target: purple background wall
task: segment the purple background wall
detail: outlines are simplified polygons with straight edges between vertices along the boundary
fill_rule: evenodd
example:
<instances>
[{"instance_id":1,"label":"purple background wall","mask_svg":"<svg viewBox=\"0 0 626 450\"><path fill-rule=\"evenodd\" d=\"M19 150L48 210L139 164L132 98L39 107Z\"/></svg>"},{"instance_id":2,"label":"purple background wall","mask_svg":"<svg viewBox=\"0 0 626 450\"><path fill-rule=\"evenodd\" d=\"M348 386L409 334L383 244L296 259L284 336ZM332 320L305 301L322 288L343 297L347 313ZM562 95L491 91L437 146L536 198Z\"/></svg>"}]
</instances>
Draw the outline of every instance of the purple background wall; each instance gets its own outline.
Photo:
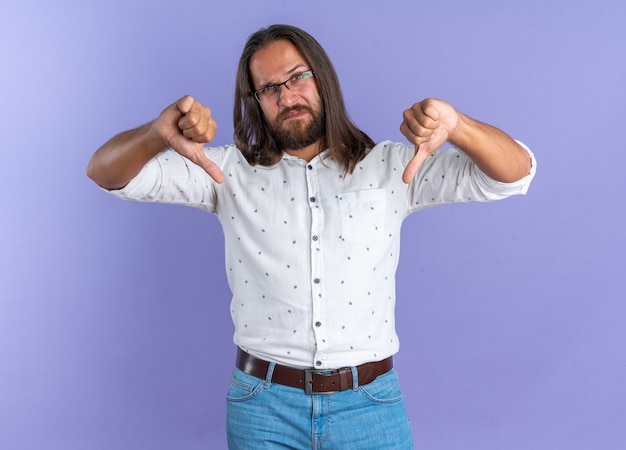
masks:
<instances>
[{"instance_id":1,"label":"purple background wall","mask_svg":"<svg viewBox=\"0 0 626 450\"><path fill-rule=\"evenodd\" d=\"M624 178L626 98L626 7L621 0L573 1L317 1L72 1L4 0L0 6L0 193L0 448L8 450L155 450L224 448L224 396L234 357L220 226L214 217L188 208L122 202L100 192L83 174L91 153L114 133L147 122L178 97L189 92L212 108L220 126L216 144L232 141L231 108L236 62L247 35L264 25L285 22L306 28L325 46L336 65L353 119L376 139L403 139L398 130L402 110L426 96L442 97L470 115L503 128L532 147L539 160L539 172L528 196L491 204L444 207L410 217L403 230L403 253L398 278L398 312L402 349L397 359L418 449L626 449L626 318Z\"/></svg>"}]
</instances>

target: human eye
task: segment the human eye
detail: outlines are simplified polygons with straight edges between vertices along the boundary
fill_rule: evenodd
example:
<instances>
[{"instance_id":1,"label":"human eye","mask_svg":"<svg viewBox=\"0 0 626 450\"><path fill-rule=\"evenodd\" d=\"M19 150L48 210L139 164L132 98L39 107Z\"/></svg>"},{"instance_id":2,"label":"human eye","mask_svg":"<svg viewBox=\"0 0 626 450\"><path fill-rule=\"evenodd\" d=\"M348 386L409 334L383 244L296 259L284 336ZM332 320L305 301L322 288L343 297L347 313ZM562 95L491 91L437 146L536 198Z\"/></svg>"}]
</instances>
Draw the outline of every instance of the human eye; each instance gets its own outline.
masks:
<instances>
[{"instance_id":1,"label":"human eye","mask_svg":"<svg viewBox=\"0 0 626 450\"><path fill-rule=\"evenodd\" d=\"M257 97L260 98L268 98L270 97L277 92L276 90L277 86L275 85L269 85L262 88L256 92Z\"/></svg>"},{"instance_id":2,"label":"human eye","mask_svg":"<svg viewBox=\"0 0 626 450\"><path fill-rule=\"evenodd\" d=\"M297 82L302 80L308 78L308 72L304 72L294 76L290 81L293 82Z\"/></svg>"},{"instance_id":3,"label":"human eye","mask_svg":"<svg viewBox=\"0 0 626 450\"><path fill-rule=\"evenodd\" d=\"M276 92L277 86L275 85L268 85L261 89L261 93L264 95L268 95L273 93Z\"/></svg>"}]
</instances>

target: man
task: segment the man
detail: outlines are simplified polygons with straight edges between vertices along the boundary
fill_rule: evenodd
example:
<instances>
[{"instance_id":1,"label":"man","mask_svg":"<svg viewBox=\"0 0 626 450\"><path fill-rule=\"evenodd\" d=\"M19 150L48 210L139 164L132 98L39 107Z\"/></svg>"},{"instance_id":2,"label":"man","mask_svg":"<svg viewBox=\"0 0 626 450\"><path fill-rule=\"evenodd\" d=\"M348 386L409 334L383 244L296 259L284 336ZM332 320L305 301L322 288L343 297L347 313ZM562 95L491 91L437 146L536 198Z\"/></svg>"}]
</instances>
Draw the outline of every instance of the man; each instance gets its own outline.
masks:
<instances>
[{"instance_id":1,"label":"man","mask_svg":"<svg viewBox=\"0 0 626 450\"><path fill-rule=\"evenodd\" d=\"M218 129L209 109L187 95L168 107L153 122L115 136L95 153L86 172L99 186L122 198L190 205L218 215L226 241L226 269L232 293L231 313L235 328L234 341L239 349L228 397L228 440L230 448L312 448L399 449L412 448L411 431L392 359L399 346L394 324L395 270L398 262L400 229L404 217L423 208L446 203L493 200L525 193L534 174L533 154L497 128L470 119L445 102L429 98L405 110L400 130L412 146L387 141L376 144L348 119L335 71L325 52L309 34L292 26L276 25L252 34L245 47L238 68L234 111L235 145L205 149ZM459 149L435 152L447 140Z\"/></svg>"}]
</instances>

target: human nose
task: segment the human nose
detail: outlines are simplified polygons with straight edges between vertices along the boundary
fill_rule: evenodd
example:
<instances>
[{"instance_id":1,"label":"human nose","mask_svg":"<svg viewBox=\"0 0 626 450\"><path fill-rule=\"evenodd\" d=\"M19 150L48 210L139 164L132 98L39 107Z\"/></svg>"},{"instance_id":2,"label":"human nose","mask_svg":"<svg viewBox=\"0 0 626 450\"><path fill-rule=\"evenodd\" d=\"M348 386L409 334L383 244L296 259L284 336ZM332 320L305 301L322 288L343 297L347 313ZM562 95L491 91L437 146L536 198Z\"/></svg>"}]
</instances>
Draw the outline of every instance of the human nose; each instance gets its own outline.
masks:
<instances>
[{"instance_id":1,"label":"human nose","mask_svg":"<svg viewBox=\"0 0 626 450\"><path fill-rule=\"evenodd\" d=\"M278 85L278 96L279 104L284 105L288 105L293 104L297 94L292 90L288 86L287 82Z\"/></svg>"}]
</instances>

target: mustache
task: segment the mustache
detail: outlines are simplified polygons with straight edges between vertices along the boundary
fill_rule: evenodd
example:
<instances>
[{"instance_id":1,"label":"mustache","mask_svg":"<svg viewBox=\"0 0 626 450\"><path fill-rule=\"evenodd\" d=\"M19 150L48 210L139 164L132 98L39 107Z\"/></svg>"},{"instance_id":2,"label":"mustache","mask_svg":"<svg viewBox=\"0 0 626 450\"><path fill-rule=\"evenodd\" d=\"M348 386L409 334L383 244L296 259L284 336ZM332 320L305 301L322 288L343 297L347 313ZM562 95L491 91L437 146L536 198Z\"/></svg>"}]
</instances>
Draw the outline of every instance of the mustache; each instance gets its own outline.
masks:
<instances>
[{"instance_id":1,"label":"mustache","mask_svg":"<svg viewBox=\"0 0 626 450\"><path fill-rule=\"evenodd\" d=\"M285 118L287 116L292 112L297 111L297 112L301 111L305 111L311 114L312 115L314 115L313 109L305 105L293 105L295 106L288 107L284 109L284 110L280 112L278 118L281 120Z\"/></svg>"}]
</instances>

